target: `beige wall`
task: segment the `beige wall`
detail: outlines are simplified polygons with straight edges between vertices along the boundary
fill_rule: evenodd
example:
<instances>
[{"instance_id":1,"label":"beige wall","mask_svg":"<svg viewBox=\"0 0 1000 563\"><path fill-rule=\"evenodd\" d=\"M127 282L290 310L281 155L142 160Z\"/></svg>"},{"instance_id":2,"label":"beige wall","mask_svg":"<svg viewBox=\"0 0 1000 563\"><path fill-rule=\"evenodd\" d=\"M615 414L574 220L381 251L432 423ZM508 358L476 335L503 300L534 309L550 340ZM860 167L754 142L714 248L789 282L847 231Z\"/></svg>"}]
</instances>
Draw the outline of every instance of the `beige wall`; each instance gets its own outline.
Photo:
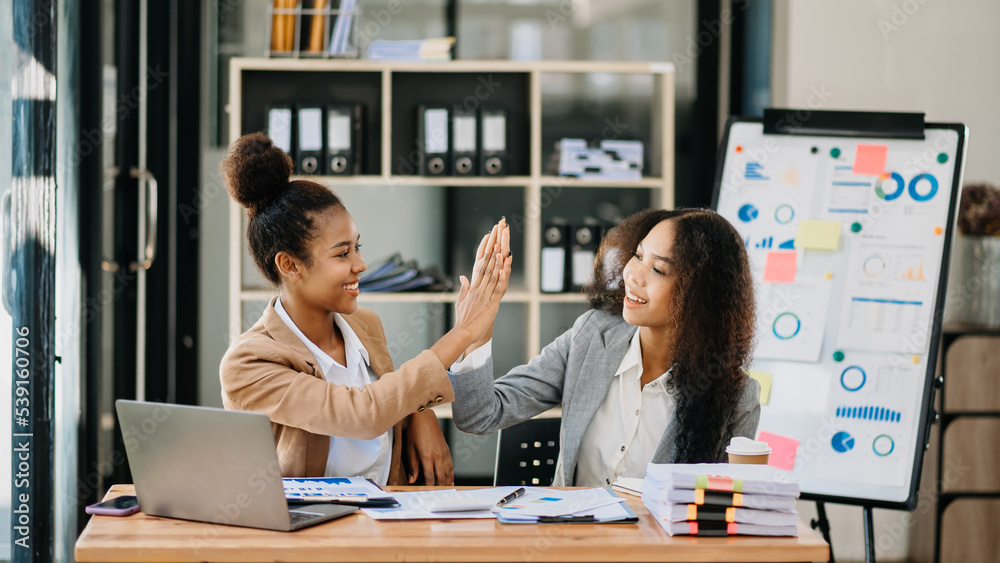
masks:
<instances>
[{"instance_id":1,"label":"beige wall","mask_svg":"<svg viewBox=\"0 0 1000 563\"><path fill-rule=\"evenodd\" d=\"M772 72L773 105L777 107L925 112L929 121L963 122L971 129L965 181L984 180L1000 184L1000 61L1000 3L995 0L841 0L837 2L814 0L775 0ZM909 514L891 511L876 511L875 527L878 561L931 561L933 511L924 497L912 521ZM834 551L838 561L860 561L865 559L860 508L836 506L827 509L832 522ZM953 504L945 520L945 546L955 550L971 544L961 536L971 529L961 523L976 521L968 500ZM926 464L920 492L932 492L936 463ZM943 560L989 560L993 555L951 552ZM998 504L981 503L981 518L991 518L995 529ZM956 426L949 431L948 452L953 451L952 437L969 435ZM815 513L811 503L799 503L804 519ZM995 424L991 443L997 443ZM968 371L971 378L983 370ZM928 455L936 455L936 443Z\"/></svg>"},{"instance_id":2,"label":"beige wall","mask_svg":"<svg viewBox=\"0 0 1000 563\"><path fill-rule=\"evenodd\" d=\"M1000 181L1000 90L1000 3L995 0L841 0L835 3L818 0L777 1L775 37L774 105L808 106L817 90L829 93L823 109L883 110L925 112L930 121L958 121L969 125L971 132L965 179Z\"/></svg>"}]
</instances>

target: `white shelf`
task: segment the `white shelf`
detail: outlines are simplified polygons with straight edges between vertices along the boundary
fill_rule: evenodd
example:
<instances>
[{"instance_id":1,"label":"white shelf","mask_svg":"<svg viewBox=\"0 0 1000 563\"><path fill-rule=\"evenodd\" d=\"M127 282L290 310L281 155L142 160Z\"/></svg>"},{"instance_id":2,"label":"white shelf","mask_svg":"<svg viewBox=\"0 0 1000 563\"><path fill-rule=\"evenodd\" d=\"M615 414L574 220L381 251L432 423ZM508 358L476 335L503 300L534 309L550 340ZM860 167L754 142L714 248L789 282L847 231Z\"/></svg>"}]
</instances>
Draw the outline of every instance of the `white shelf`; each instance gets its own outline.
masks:
<instances>
[{"instance_id":1,"label":"white shelf","mask_svg":"<svg viewBox=\"0 0 1000 563\"><path fill-rule=\"evenodd\" d=\"M441 176L435 177L400 175L383 176L379 175L334 176L320 175L294 175L292 180L309 180L328 186L346 185L351 186L363 186L378 185L464 187L472 188L483 187L521 187L531 184L539 184L545 187L596 188L660 188L665 183L663 178L644 177L640 180L584 180L570 177L554 176L542 176L536 179L530 176L502 176L496 177L474 176Z\"/></svg>"},{"instance_id":2,"label":"white shelf","mask_svg":"<svg viewBox=\"0 0 1000 563\"><path fill-rule=\"evenodd\" d=\"M361 305L380 303L455 303L457 296L457 292L368 292L362 291L357 299ZM575 294L532 295L530 292L522 290L508 291L501 301L504 303L529 303L533 298L543 302L584 302L585 300L582 296ZM268 301L276 295L277 291L259 290L244 290L240 294L241 301Z\"/></svg>"},{"instance_id":3,"label":"white shelf","mask_svg":"<svg viewBox=\"0 0 1000 563\"><path fill-rule=\"evenodd\" d=\"M334 176L312 175L292 175L291 180L307 180L326 185L356 185L360 186L381 185L389 183L389 178L378 175L342 175Z\"/></svg>"},{"instance_id":4,"label":"white shelf","mask_svg":"<svg viewBox=\"0 0 1000 563\"><path fill-rule=\"evenodd\" d=\"M457 292L446 293L434 292L362 292L358 298L359 304L374 303L454 303L457 297ZM502 303L529 303L534 300L544 300L545 296L534 295L527 291L520 290L516 291L508 291L502 299Z\"/></svg>"},{"instance_id":5,"label":"white shelf","mask_svg":"<svg viewBox=\"0 0 1000 563\"><path fill-rule=\"evenodd\" d=\"M462 177L454 176L442 176L436 177L393 175L388 176L372 175L342 176L295 175L292 179L310 180L328 186L431 186L454 187L504 187L509 186L522 187L531 183L532 179L527 176L501 176L497 177L469 176Z\"/></svg>"},{"instance_id":6,"label":"white shelf","mask_svg":"<svg viewBox=\"0 0 1000 563\"><path fill-rule=\"evenodd\" d=\"M582 293L541 293L538 297L539 303L587 303L587 296Z\"/></svg>"},{"instance_id":7,"label":"white shelf","mask_svg":"<svg viewBox=\"0 0 1000 563\"><path fill-rule=\"evenodd\" d=\"M510 331L521 330L524 336L526 361L537 354L542 345L540 333L542 306L546 304L585 304L588 298L580 293L545 294L540 291L540 260L543 215L552 198L551 188L635 188L649 190L653 206L672 208L674 199L674 67L670 62L562 61L483 61L461 60L442 63L403 63L361 60L232 58L230 62L229 86L230 139L235 140L243 131L244 73L254 73L255 103L260 103L261 89L270 83L279 84L285 72L322 73L327 81L331 72L371 73L365 80L378 80L378 102L369 98L369 111L379 116L379 154L370 170L377 173L355 176L295 176L296 179L310 179L334 189L351 186L450 187L468 190L513 187L523 188L523 211L519 231L523 261L522 285L505 295L503 303L525 304L525 327L504 327ZM522 164L516 176L433 177L391 174L395 162L393 138L394 133L394 78L403 75L412 82L412 73L509 73L523 75L519 79L526 87L522 116L526 115L527 136L515 148ZM585 180L543 174L542 78L554 74L646 74L652 78L653 90L649 98L650 109L649 142L645 149L650 161L649 176L637 181ZM242 209L233 201L230 218L230 332L234 337L242 332L242 306L246 301L268 301L277 290L242 288L244 235L241 226ZM358 300L363 304L451 303L455 301L456 293L362 293Z\"/></svg>"},{"instance_id":8,"label":"white shelf","mask_svg":"<svg viewBox=\"0 0 1000 563\"><path fill-rule=\"evenodd\" d=\"M372 72L410 72L425 73L448 72L499 72L524 73L528 72L565 73L657 74L673 75L676 69L671 62L589 61L522 61L500 60L458 60L434 63L375 61L359 59L299 59L277 58L234 58L231 63L230 70L311 71Z\"/></svg>"},{"instance_id":9,"label":"white shelf","mask_svg":"<svg viewBox=\"0 0 1000 563\"><path fill-rule=\"evenodd\" d=\"M358 297L358 301L361 305L381 303L454 303L457 295L453 292L368 292L362 291Z\"/></svg>"},{"instance_id":10,"label":"white shelf","mask_svg":"<svg viewBox=\"0 0 1000 563\"><path fill-rule=\"evenodd\" d=\"M665 181L663 178L649 178L645 177L640 180L584 180L570 177L554 176L541 176L540 181L541 185L548 187L552 186L578 188L659 188L663 186Z\"/></svg>"}]
</instances>

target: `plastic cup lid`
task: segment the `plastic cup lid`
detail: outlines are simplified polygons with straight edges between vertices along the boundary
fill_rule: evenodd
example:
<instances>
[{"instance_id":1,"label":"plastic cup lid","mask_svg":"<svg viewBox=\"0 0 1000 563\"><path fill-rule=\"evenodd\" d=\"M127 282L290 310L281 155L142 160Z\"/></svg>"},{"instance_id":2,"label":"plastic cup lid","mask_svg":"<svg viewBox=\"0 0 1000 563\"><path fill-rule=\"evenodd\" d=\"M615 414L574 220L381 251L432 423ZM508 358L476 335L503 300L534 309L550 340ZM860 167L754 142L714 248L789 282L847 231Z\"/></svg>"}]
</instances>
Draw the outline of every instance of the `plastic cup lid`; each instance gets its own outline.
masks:
<instances>
[{"instance_id":1,"label":"plastic cup lid","mask_svg":"<svg viewBox=\"0 0 1000 563\"><path fill-rule=\"evenodd\" d=\"M725 452L740 455L759 455L771 453L771 448L766 442L753 440L743 437L738 436L732 438L730 443L727 447Z\"/></svg>"}]
</instances>

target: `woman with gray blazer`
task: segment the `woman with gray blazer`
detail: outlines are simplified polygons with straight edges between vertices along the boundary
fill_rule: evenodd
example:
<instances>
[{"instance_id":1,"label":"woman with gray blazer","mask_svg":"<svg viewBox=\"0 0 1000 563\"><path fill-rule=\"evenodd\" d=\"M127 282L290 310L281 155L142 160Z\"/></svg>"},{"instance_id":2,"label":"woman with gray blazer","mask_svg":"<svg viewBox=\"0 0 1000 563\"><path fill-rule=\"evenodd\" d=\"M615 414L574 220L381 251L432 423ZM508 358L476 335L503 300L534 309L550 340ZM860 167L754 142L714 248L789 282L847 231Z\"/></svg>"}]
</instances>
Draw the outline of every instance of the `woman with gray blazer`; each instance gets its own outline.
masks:
<instances>
[{"instance_id":1,"label":"woman with gray blazer","mask_svg":"<svg viewBox=\"0 0 1000 563\"><path fill-rule=\"evenodd\" d=\"M752 278L743 241L731 224L717 214L706 209L646 210L630 216L604 238L595 261L594 281L587 289L592 307L535 358L494 381L491 360L479 369L449 375L456 395L453 410L455 425L464 432L484 435L519 423L556 406L562 406L561 447L554 486L606 486L619 477L644 477L648 462L724 462L724 449L732 436L754 437L759 419L759 384L745 373L753 345L755 318Z\"/></svg>"}]
</instances>

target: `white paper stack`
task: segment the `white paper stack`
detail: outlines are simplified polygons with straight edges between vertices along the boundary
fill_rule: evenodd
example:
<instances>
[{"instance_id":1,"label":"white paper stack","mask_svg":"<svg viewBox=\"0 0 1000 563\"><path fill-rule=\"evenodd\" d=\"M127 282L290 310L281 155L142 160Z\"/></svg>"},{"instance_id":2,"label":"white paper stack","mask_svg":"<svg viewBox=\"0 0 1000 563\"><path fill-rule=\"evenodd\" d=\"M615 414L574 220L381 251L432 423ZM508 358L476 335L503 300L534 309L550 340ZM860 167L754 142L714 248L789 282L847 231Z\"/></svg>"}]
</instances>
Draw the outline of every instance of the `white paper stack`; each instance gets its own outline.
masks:
<instances>
[{"instance_id":1,"label":"white paper stack","mask_svg":"<svg viewBox=\"0 0 1000 563\"><path fill-rule=\"evenodd\" d=\"M650 463L642 487L642 500L650 512L670 535L724 536L735 535L780 536L796 536L798 517L794 504L800 493L799 484L790 479L787 472L765 465L737 464L656 464Z\"/></svg>"}]
</instances>

